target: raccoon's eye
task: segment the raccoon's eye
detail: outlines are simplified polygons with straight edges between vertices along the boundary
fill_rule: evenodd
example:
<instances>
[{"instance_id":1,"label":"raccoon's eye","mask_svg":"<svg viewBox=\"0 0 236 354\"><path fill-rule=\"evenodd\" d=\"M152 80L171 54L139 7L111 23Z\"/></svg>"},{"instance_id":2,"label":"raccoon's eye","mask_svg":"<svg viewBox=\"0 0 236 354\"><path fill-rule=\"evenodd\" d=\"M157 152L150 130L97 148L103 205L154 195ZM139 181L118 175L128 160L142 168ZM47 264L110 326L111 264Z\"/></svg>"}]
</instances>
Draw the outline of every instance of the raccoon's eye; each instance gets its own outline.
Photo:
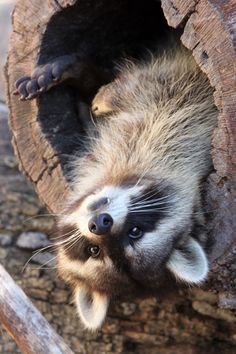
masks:
<instances>
[{"instance_id":1,"label":"raccoon's eye","mask_svg":"<svg viewBox=\"0 0 236 354\"><path fill-rule=\"evenodd\" d=\"M100 247L96 245L92 245L88 247L88 252L91 257L96 258L99 256L100 252Z\"/></svg>"},{"instance_id":2,"label":"raccoon's eye","mask_svg":"<svg viewBox=\"0 0 236 354\"><path fill-rule=\"evenodd\" d=\"M133 239L135 239L139 238L143 236L143 231L138 227L132 227L134 228L130 229L129 233L129 237Z\"/></svg>"}]
</instances>

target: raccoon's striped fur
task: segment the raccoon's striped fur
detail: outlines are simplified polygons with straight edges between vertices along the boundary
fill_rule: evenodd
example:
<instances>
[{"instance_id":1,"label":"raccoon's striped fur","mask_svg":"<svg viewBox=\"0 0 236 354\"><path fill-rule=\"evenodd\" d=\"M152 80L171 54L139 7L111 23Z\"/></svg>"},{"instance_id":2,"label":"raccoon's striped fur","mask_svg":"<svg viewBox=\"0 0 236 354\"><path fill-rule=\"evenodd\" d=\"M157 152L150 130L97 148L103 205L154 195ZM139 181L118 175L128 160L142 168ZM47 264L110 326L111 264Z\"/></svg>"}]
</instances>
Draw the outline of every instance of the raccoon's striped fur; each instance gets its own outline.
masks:
<instances>
[{"instance_id":1,"label":"raccoon's striped fur","mask_svg":"<svg viewBox=\"0 0 236 354\"><path fill-rule=\"evenodd\" d=\"M80 316L86 327L94 329L100 326L105 317L110 298L128 292L136 294L146 290L161 287L163 278L173 282L177 279L194 284L202 282L206 277L208 270L208 264L205 249L206 238L200 195L201 181L211 170L211 159L210 152L212 131L216 124L217 111L213 99L213 90L210 86L207 77L200 71L191 55L182 48L175 48L163 54L153 55L151 59L138 64L127 62L120 68L120 72L115 81L101 88L94 100L92 105L94 113L97 117L95 130L91 128L86 153L76 158L73 165L73 191L64 216L58 220L59 234L64 235L63 241L58 244L58 264L60 275L75 288L75 299Z\"/></svg>"}]
</instances>

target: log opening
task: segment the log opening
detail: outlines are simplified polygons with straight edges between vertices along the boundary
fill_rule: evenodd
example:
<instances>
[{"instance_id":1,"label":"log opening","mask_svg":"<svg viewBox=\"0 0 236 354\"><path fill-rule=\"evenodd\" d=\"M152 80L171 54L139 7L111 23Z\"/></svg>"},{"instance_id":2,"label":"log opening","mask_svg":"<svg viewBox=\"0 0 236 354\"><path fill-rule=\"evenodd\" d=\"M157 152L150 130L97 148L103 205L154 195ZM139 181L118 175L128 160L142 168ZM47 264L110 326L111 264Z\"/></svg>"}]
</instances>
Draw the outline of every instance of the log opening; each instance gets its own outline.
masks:
<instances>
[{"instance_id":1,"label":"log opening","mask_svg":"<svg viewBox=\"0 0 236 354\"><path fill-rule=\"evenodd\" d=\"M160 2L153 0L147 5L145 1L136 2L132 0L126 1L119 1L99 0L93 8L84 1L80 1L56 14L51 18L43 35L37 64L43 64L58 56L76 52L85 60L89 57L102 68L112 71L115 65L121 62L123 58L131 57L137 59L143 56L147 51L155 48L157 41L165 41L165 37L170 30L164 17ZM83 136L83 119L78 114L75 102L75 90L68 86L58 87L39 98L38 109L38 118L43 132L52 146L55 153L59 155L64 172L64 175L67 179L67 167L68 155L72 155L83 148L80 141Z\"/></svg>"}]
</instances>

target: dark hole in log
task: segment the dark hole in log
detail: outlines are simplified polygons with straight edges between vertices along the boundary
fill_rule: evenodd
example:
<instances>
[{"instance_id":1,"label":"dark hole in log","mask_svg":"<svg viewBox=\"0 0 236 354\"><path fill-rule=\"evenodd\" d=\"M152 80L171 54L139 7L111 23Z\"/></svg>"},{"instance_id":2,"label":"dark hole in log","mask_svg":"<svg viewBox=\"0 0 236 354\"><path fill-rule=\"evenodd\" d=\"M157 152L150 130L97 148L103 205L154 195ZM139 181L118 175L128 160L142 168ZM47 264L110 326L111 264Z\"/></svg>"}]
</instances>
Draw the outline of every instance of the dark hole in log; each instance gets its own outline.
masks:
<instances>
[{"instance_id":1,"label":"dark hole in log","mask_svg":"<svg viewBox=\"0 0 236 354\"><path fill-rule=\"evenodd\" d=\"M133 0L100 0L93 2L80 0L73 6L65 9L55 15L49 23L43 38L38 64L42 64L58 56L75 52L79 53L83 57L90 57L101 66L112 71L115 64L125 57L131 57L137 59L148 53L147 49L153 51L157 43L165 42L171 29L167 24L162 11L160 2L153 0L137 2ZM69 157L82 149L83 127L80 118L77 113L75 98L75 89L68 86L66 88L61 86L53 89L39 99L39 118L43 131L61 162L65 176L67 177Z\"/></svg>"}]
</instances>

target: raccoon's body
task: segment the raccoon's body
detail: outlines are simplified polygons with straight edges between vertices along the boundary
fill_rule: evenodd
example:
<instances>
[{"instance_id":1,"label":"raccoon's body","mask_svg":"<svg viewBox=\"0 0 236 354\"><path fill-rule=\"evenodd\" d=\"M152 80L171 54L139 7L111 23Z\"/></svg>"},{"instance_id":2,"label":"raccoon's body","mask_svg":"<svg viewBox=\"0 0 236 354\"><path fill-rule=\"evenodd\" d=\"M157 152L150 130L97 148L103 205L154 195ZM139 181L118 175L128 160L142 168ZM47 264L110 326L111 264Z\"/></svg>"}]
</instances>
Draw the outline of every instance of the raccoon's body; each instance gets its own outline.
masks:
<instances>
[{"instance_id":1,"label":"raccoon's body","mask_svg":"<svg viewBox=\"0 0 236 354\"><path fill-rule=\"evenodd\" d=\"M205 75L199 70L190 54L181 48L175 48L138 64L128 62L120 68L120 72L113 82L101 88L94 99L92 106L94 114L98 117L95 126L88 131L87 151L73 161L73 179L71 197L62 217L57 221L58 234L61 238L57 244L58 250L58 268L61 275L75 290L75 299L79 314L86 327L94 329L100 326L105 317L110 298L129 292L138 293L161 286L162 279L168 277L174 282L176 278L186 283L197 284L205 280L208 270L208 264L205 248L207 237L205 233L200 194L201 182L211 169L210 147L212 131L216 124L217 111L214 105L213 92Z\"/></svg>"}]
</instances>

